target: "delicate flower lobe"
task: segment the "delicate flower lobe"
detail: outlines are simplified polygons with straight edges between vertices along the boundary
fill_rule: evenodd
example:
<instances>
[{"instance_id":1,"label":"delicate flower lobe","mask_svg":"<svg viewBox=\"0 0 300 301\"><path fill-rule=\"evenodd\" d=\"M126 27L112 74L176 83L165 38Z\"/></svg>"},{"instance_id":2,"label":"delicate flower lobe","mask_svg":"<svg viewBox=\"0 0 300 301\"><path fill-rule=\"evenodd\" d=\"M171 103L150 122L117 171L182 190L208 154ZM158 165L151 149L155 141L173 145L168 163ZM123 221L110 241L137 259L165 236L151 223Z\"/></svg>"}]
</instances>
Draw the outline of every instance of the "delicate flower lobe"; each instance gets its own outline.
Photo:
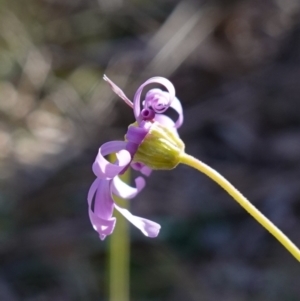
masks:
<instances>
[{"instance_id":1,"label":"delicate flower lobe","mask_svg":"<svg viewBox=\"0 0 300 301\"><path fill-rule=\"evenodd\" d=\"M136 178L135 181L136 187L132 187L122 181L119 177L115 177L112 181L111 185L113 194L123 199L130 199L135 197L145 186L145 182L144 178L140 177Z\"/></svg>"},{"instance_id":2,"label":"delicate flower lobe","mask_svg":"<svg viewBox=\"0 0 300 301\"><path fill-rule=\"evenodd\" d=\"M140 108L142 89L149 84L158 83L166 87L168 91L167 97L163 96L159 93L153 94L150 93L151 89L146 96L146 99L144 104L146 108L152 107L155 113L162 113L166 111L175 97L175 91L174 87L170 81L164 78L160 77L153 77L148 80L143 84L139 88L136 93L134 97L133 105L133 109L135 117L138 123L141 122L141 115L140 117L141 108ZM154 91L159 90L158 88Z\"/></svg>"},{"instance_id":3,"label":"delicate flower lobe","mask_svg":"<svg viewBox=\"0 0 300 301\"><path fill-rule=\"evenodd\" d=\"M140 229L145 236L150 237L156 237L158 234L161 227L160 225L154 222L147 219L132 215L128 210L115 205L115 208L128 220L139 229Z\"/></svg>"},{"instance_id":4,"label":"delicate flower lobe","mask_svg":"<svg viewBox=\"0 0 300 301\"><path fill-rule=\"evenodd\" d=\"M110 179L114 177L120 173L129 164L131 160L131 156L129 152L125 150L126 146L126 142L120 141L111 141L113 142L108 142L102 145L99 149L99 151L95 161L92 167L94 173L97 177L102 178ZM111 163L103 157L112 153L116 153L118 159L115 164Z\"/></svg>"}]
</instances>

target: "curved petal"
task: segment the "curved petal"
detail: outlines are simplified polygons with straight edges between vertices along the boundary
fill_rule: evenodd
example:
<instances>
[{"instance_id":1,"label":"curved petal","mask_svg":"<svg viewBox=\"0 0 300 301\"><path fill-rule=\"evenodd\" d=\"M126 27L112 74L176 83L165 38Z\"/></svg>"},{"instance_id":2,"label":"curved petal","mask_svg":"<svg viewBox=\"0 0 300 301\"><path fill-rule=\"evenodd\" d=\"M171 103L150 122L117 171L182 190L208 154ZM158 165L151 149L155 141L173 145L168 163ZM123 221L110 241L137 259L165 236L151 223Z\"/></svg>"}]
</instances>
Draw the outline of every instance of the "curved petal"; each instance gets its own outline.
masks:
<instances>
[{"instance_id":1,"label":"curved petal","mask_svg":"<svg viewBox=\"0 0 300 301\"><path fill-rule=\"evenodd\" d=\"M129 125L126 135L126 139L129 141L138 145L142 142L149 131L149 125L148 128L146 126L142 127L139 126L139 127L131 125L130 127Z\"/></svg>"},{"instance_id":2,"label":"curved petal","mask_svg":"<svg viewBox=\"0 0 300 301\"><path fill-rule=\"evenodd\" d=\"M161 124L162 125L166 127L176 128L175 127L175 122L169 117L163 114L156 114L154 120Z\"/></svg>"},{"instance_id":3,"label":"curved petal","mask_svg":"<svg viewBox=\"0 0 300 301\"><path fill-rule=\"evenodd\" d=\"M148 167L144 164L139 162L132 162L130 166L134 169L134 170L139 171L144 175L146 176L150 176L151 172L152 174L152 169Z\"/></svg>"},{"instance_id":4,"label":"curved petal","mask_svg":"<svg viewBox=\"0 0 300 301\"><path fill-rule=\"evenodd\" d=\"M140 170L141 173L146 176L150 176L153 170L147 166L143 164L143 165Z\"/></svg>"},{"instance_id":5,"label":"curved petal","mask_svg":"<svg viewBox=\"0 0 300 301\"><path fill-rule=\"evenodd\" d=\"M169 93L156 88L157 89L152 89L147 92L144 103L145 103L145 108L147 108L151 107L156 113L162 113L164 112L170 107L172 100L170 102L170 97Z\"/></svg>"},{"instance_id":6,"label":"curved petal","mask_svg":"<svg viewBox=\"0 0 300 301\"><path fill-rule=\"evenodd\" d=\"M89 217L94 229L94 230L98 232L101 240L104 240L107 235L110 235L113 231L116 223L116 219L115 217L105 220L99 217L95 214L93 213L91 209L89 209Z\"/></svg>"},{"instance_id":7,"label":"curved petal","mask_svg":"<svg viewBox=\"0 0 300 301\"><path fill-rule=\"evenodd\" d=\"M113 199L110 196L110 192L109 181L103 180L97 178L92 184L89 190L88 195L89 217L94 229L98 232L101 240L105 239L105 237L113 232L115 226L116 220L112 215L114 207Z\"/></svg>"},{"instance_id":8,"label":"curved petal","mask_svg":"<svg viewBox=\"0 0 300 301\"><path fill-rule=\"evenodd\" d=\"M175 110L178 115L178 117L176 121L175 122L175 128L179 129L178 128L182 125L184 119L183 115L183 111L181 103L177 97L174 97L172 103L171 101L170 107L174 110ZM162 94L164 94L166 98L169 92L163 91L162 90ZM159 115L162 116L166 116L164 115Z\"/></svg>"},{"instance_id":9,"label":"curved petal","mask_svg":"<svg viewBox=\"0 0 300 301\"><path fill-rule=\"evenodd\" d=\"M152 125L152 122L144 121L143 121L138 125L140 126L137 126L133 124L129 126L127 132L125 136L125 138L127 142L126 149L131 155L133 157L137 151L139 146L142 142L148 133Z\"/></svg>"},{"instance_id":10,"label":"curved petal","mask_svg":"<svg viewBox=\"0 0 300 301\"><path fill-rule=\"evenodd\" d=\"M136 216L132 215L128 210L120 207L115 204L115 208L129 221L140 230L145 236L153 238L157 236L159 233L161 226L158 224L152 221Z\"/></svg>"},{"instance_id":11,"label":"curved petal","mask_svg":"<svg viewBox=\"0 0 300 301\"><path fill-rule=\"evenodd\" d=\"M90 187L89 191L88 192L88 196L87 198L89 206L93 205L92 204L92 201L99 185L99 183L100 179L96 178Z\"/></svg>"},{"instance_id":12,"label":"curved petal","mask_svg":"<svg viewBox=\"0 0 300 301\"><path fill-rule=\"evenodd\" d=\"M94 204L91 204L91 209L94 213L96 215L102 219L107 220L108 220L112 217L114 206L114 201L112 198L111 194L110 185L111 181L103 180L98 181L98 186L95 197Z\"/></svg>"},{"instance_id":13,"label":"curved petal","mask_svg":"<svg viewBox=\"0 0 300 301\"><path fill-rule=\"evenodd\" d=\"M152 83L157 83L162 85L165 86L169 93L168 94L169 101L168 105L170 105L172 101L175 96L175 90L173 85L168 79L161 77L153 77L148 80L141 85L136 92L133 101L133 109L135 117L138 122L140 122L139 118L141 110L141 103L140 105L142 91L145 86Z\"/></svg>"},{"instance_id":14,"label":"curved petal","mask_svg":"<svg viewBox=\"0 0 300 301\"><path fill-rule=\"evenodd\" d=\"M112 180L111 187L112 193L119 197L123 198L124 199L130 199L135 197L145 186L145 180L141 177L139 177L135 179L136 187L132 187L128 185L124 182L117 176Z\"/></svg>"},{"instance_id":15,"label":"curved petal","mask_svg":"<svg viewBox=\"0 0 300 301\"><path fill-rule=\"evenodd\" d=\"M127 143L122 141L112 141L104 144L99 148L98 154L92 167L94 174L98 177L104 179L110 179L114 177L120 173L129 164L131 160L131 156L129 152L125 150ZM118 160L113 164L108 161L103 157L111 153L115 153L118 152L116 155Z\"/></svg>"},{"instance_id":16,"label":"curved petal","mask_svg":"<svg viewBox=\"0 0 300 301\"><path fill-rule=\"evenodd\" d=\"M181 104L181 103L177 97L175 97L172 102L170 106L173 109L178 113L178 118L175 123L175 127L178 128L182 125L184 119L183 114L183 110Z\"/></svg>"}]
</instances>

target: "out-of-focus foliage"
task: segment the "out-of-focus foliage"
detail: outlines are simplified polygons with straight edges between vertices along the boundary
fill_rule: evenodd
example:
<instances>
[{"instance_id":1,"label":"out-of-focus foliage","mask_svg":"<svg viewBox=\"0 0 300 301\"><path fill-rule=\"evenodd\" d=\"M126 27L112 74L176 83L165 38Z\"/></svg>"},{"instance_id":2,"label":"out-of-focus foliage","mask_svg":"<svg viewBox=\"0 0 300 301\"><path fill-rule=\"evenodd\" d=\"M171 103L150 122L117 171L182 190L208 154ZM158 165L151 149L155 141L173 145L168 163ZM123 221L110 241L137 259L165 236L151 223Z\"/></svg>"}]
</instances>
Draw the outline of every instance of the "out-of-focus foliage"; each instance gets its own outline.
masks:
<instances>
[{"instance_id":1,"label":"out-of-focus foliage","mask_svg":"<svg viewBox=\"0 0 300 301\"><path fill-rule=\"evenodd\" d=\"M86 193L93 178L91 167L99 145L107 140L122 139L128 125L133 119L131 110L115 97L102 78L104 72L131 96L145 79L155 75L167 76L173 82L184 107L186 120L181 132L188 151L220 171L300 246L300 98L300 2L296 0L185 1L61 0L0 0L0 301L44 301L107 300L106 244L100 241L90 225L87 214ZM156 172L149 178L147 187L132 203L132 210L138 215L150 217L162 223L161 235L155 240L146 239L132 228L131 300L173 300L287 301L300 299L299 267L291 256L216 185L195 171L183 166L171 172Z\"/></svg>"}]
</instances>

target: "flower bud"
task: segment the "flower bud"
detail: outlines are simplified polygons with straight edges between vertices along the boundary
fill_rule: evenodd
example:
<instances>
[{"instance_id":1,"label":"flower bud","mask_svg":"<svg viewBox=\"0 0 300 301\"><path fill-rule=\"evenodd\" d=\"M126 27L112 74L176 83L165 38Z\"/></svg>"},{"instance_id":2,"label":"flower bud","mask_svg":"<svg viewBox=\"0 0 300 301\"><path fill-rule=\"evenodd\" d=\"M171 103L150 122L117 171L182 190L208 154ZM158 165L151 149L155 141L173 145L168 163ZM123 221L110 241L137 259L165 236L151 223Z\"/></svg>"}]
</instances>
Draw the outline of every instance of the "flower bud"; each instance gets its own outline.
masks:
<instances>
[{"instance_id":1,"label":"flower bud","mask_svg":"<svg viewBox=\"0 0 300 301\"><path fill-rule=\"evenodd\" d=\"M133 159L134 162L140 162L153 169L169 170L175 168L179 163L181 154L184 150L184 144L177 134L176 130L168 127L166 127L157 122L151 124L148 132L143 140L139 145Z\"/></svg>"}]
</instances>

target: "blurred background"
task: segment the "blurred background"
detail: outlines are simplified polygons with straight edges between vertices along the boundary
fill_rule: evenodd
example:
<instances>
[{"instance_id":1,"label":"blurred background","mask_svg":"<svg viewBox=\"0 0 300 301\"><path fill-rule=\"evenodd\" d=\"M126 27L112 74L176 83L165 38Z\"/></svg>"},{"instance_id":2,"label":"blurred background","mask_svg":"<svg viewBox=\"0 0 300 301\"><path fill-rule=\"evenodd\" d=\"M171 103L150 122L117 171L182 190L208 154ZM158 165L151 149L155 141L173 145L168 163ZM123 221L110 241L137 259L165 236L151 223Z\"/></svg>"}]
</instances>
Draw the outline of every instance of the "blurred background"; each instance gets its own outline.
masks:
<instances>
[{"instance_id":1,"label":"blurred background","mask_svg":"<svg viewBox=\"0 0 300 301\"><path fill-rule=\"evenodd\" d=\"M167 77L173 82L185 113L185 122L180 131L188 152L215 168L239 189L300 247L300 2L296 0L226 0L204 1L166 0L160 1L138 0L0 0L0 301L57 301L108 300L108 239L102 243L88 220L86 194L94 178L91 168L99 146L106 141L123 139L127 126L134 121L132 110L116 97L102 77L104 72L132 98L137 88L148 78L157 75ZM132 213L160 222L162 229L158 239L147 239L131 225L131 276L130 292L132 301L159 301L163 300L208 301L296 301L300 299L299 266L291 255L220 188L208 178L187 167L181 166L172 171L153 173L147 180L147 187L130 204Z\"/></svg>"}]
</instances>

